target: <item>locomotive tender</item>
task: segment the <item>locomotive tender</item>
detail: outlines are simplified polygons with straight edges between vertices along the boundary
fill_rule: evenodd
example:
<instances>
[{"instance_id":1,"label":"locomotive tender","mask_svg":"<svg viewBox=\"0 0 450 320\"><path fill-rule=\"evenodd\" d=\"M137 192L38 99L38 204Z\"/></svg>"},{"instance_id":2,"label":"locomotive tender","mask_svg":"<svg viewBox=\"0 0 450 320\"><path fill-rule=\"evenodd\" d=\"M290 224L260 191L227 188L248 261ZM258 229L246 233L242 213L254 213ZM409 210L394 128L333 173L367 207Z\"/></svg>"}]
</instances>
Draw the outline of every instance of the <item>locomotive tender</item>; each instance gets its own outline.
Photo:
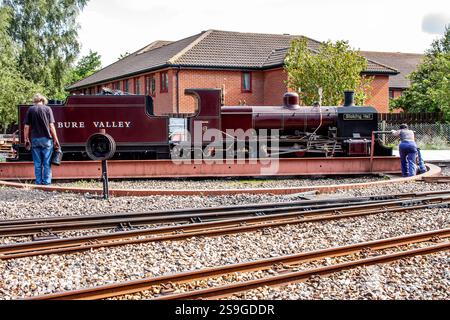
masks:
<instances>
[{"instance_id":1,"label":"locomotive tender","mask_svg":"<svg viewBox=\"0 0 450 320\"><path fill-rule=\"evenodd\" d=\"M304 107L298 105L298 95L291 93L284 94L284 106L222 106L222 93L220 89L187 89L185 93L194 96L197 101L197 112L189 117L171 118L167 116L158 116L154 114L153 101L150 96L134 95L86 95L70 96L64 105L49 105L53 111L56 122L55 124L65 160L86 159L86 142L91 135L103 129L114 138L116 145L116 158L137 159L167 159L171 157L171 151L189 142L182 141L187 135L174 133L170 124L178 119L183 122L195 142L196 125L200 124L203 133L208 129L216 129L228 137L230 130L278 130L279 136L276 146L272 142L275 137L270 135L264 145L260 145L256 154L248 142L243 144L247 155L263 157L277 156L286 157L323 156L368 156L371 152L371 133L378 130L378 113L373 107L353 107L353 93L346 92L346 101L343 107L325 106ZM24 119L29 106L21 105L19 109L19 143L15 146L19 160L30 159L30 153L24 147ZM193 150L202 152L204 157L219 152L225 151L230 146L216 147L206 150L207 145L212 141L202 140L201 145L192 145ZM383 146L380 140L376 140L374 154L378 156L392 156L392 149ZM237 135L233 137L236 141L248 138Z\"/></svg>"}]
</instances>

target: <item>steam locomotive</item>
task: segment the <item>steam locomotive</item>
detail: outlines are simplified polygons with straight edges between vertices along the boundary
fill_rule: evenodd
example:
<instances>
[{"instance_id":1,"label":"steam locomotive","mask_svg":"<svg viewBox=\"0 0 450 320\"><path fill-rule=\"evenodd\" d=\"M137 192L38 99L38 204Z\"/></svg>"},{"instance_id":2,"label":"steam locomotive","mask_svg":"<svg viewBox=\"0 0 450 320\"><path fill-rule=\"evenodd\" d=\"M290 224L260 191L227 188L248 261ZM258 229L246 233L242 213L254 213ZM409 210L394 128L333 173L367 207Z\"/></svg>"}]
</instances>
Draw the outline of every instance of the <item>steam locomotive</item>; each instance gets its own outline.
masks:
<instances>
[{"instance_id":1,"label":"steam locomotive","mask_svg":"<svg viewBox=\"0 0 450 320\"><path fill-rule=\"evenodd\" d=\"M115 159L168 159L181 150L188 150L206 157L222 155L230 151L243 153L248 157L269 157L273 156L290 157L367 156L371 154L371 133L378 130L378 113L373 107L354 106L352 92L346 92L344 107L318 105L307 107L299 106L298 94L292 93L285 93L283 106L222 106L222 91L218 89L186 89L185 94L194 96L197 101L197 110L195 114L185 117L155 116L152 97L139 95L81 95L69 96L65 104L49 104L54 114L56 127L65 160L78 160L87 159L86 150L86 142L92 134L103 130L115 140L116 146ZM19 141L14 147L17 152L17 160L27 160L31 158L30 152L25 149L24 138L24 119L29 106L21 105L19 109ZM383 145L380 140L376 140L374 146L374 156L392 156L392 150ZM256 148L250 143L254 138L248 135L249 131L266 135L263 143L259 143ZM217 133L226 139L227 143L218 141Z\"/></svg>"}]
</instances>

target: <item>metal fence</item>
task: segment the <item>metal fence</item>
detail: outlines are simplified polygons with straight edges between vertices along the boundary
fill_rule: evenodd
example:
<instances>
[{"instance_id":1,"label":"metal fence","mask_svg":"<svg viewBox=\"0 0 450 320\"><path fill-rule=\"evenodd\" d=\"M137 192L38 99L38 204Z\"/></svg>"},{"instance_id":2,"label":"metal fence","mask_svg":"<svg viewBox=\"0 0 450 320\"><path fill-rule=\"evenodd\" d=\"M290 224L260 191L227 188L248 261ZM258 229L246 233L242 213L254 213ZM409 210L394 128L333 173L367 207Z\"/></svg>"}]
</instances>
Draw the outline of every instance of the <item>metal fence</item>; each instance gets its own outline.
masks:
<instances>
[{"instance_id":1,"label":"metal fence","mask_svg":"<svg viewBox=\"0 0 450 320\"><path fill-rule=\"evenodd\" d=\"M431 124L438 123L444 123L444 113L427 113L423 112L421 113L379 113L378 118L379 122L385 121L386 123L399 124L405 123L409 124L420 123L427 123Z\"/></svg>"},{"instance_id":2,"label":"metal fence","mask_svg":"<svg viewBox=\"0 0 450 320\"><path fill-rule=\"evenodd\" d=\"M442 123L409 123L409 128L415 132L416 137L416 141L418 145L421 149L428 150L450 149L450 124ZM379 124L379 130L382 131L399 130L399 123L389 123L385 121L381 121ZM381 137L385 144L390 145L397 145L399 142L399 138L389 134L381 136Z\"/></svg>"}]
</instances>

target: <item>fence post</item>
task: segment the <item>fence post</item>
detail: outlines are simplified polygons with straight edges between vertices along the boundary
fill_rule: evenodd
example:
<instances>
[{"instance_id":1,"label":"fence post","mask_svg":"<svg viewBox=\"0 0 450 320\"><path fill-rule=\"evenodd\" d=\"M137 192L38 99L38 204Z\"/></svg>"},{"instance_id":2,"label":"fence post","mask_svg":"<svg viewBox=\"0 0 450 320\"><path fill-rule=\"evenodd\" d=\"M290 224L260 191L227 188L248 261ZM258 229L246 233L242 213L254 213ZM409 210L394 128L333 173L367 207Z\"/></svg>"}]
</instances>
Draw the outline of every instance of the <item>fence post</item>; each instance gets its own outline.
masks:
<instances>
[{"instance_id":1,"label":"fence post","mask_svg":"<svg viewBox=\"0 0 450 320\"><path fill-rule=\"evenodd\" d=\"M386 121L384 120L383 119L382 124L381 131L386 131ZM382 140L384 146L386 143L386 135L384 134L382 136Z\"/></svg>"}]
</instances>

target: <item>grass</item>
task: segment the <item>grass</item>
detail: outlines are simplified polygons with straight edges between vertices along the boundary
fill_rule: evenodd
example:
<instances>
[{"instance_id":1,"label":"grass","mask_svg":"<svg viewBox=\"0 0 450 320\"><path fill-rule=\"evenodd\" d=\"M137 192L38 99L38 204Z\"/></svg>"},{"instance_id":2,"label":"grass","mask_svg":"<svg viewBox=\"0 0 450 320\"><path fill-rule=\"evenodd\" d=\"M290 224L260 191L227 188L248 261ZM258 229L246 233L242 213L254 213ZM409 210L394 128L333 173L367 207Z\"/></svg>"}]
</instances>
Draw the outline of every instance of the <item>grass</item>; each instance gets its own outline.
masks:
<instances>
[{"instance_id":1,"label":"grass","mask_svg":"<svg viewBox=\"0 0 450 320\"><path fill-rule=\"evenodd\" d=\"M235 186L244 184L252 186L259 186L263 185L266 180L254 179L246 179L248 180L230 181L226 183L231 186Z\"/></svg>"},{"instance_id":2,"label":"grass","mask_svg":"<svg viewBox=\"0 0 450 320\"><path fill-rule=\"evenodd\" d=\"M85 188L92 187L98 184L100 184L98 180L90 179L92 180L79 180L72 183L72 184L74 187Z\"/></svg>"},{"instance_id":3,"label":"grass","mask_svg":"<svg viewBox=\"0 0 450 320\"><path fill-rule=\"evenodd\" d=\"M417 142L418 147L423 150L446 150L450 149L450 146L448 142L445 138L438 136L431 136L425 135L418 139Z\"/></svg>"},{"instance_id":4,"label":"grass","mask_svg":"<svg viewBox=\"0 0 450 320\"><path fill-rule=\"evenodd\" d=\"M417 146L422 150L450 150L450 145L446 138L440 136L436 136L424 135L416 139ZM398 140L397 142L387 143L386 144L387 147L390 147L394 149L394 150L398 150L400 141Z\"/></svg>"}]
</instances>

